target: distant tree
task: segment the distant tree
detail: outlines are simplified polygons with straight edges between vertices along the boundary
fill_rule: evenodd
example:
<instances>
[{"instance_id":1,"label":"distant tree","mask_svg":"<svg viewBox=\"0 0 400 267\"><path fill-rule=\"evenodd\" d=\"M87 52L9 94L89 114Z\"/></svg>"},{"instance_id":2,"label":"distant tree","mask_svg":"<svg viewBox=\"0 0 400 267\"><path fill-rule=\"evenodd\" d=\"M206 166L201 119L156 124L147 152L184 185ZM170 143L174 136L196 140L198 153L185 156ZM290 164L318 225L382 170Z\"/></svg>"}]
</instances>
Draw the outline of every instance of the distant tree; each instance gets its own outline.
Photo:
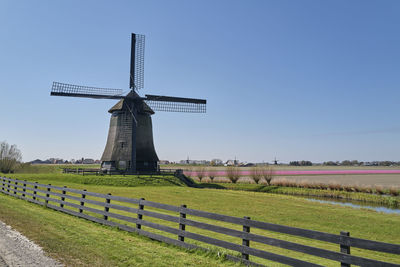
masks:
<instances>
[{"instance_id":1,"label":"distant tree","mask_svg":"<svg viewBox=\"0 0 400 267\"><path fill-rule=\"evenodd\" d=\"M22 155L20 150L15 146L17 145L11 145L11 146L6 142L1 142L0 145L0 172L5 173L7 173L14 172L17 167L19 163L22 159Z\"/></svg>"},{"instance_id":2,"label":"distant tree","mask_svg":"<svg viewBox=\"0 0 400 267\"><path fill-rule=\"evenodd\" d=\"M218 166L223 165L223 163L221 159L212 159L210 163L211 166Z\"/></svg>"},{"instance_id":3,"label":"distant tree","mask_svg":"<svg viewBox=\"0 0 400 267\"><path fill-rule=\"evenodd\" d=\"M350 160L343 160L341 163L342 166L351 166L352 165Z\"/></svg>"},{"instance_id":4,"label":"distant tree","mask_svg":"<svg viewBox=\"0 0 400 267\"><path fill-rule=\"evenodd\" d=\"M206 175L207 170L206 166L202 165L198 165L200 166L196 167L195 172L196 170L196 174L200 182L202 182L202 180Z\"/></svg>"},{"instance_id":5,"label":"distant tree","mask_svg":"<svg viewBox=\"0 0 400 267\"><path fill-rule=\"evenodd\" d=\"M312 166L312 162L310 161L303 160L301 161L291 161L289 164L289 165L294 166Z\"/></svg>"},{"instance_id":6,"label":"distant tree","mask_svg":"<svg viewBox=\"0 0 400 267\"><path fill-rule=\"evenodd\" d=\"M303 160L300 162L300 166L312 166L312 162L310 161Z\"/></svg>"},{"instance_id":7,"label":"distant tree","mask_svg":"<svg viewBox=\"0 0 400 267\"><path fill-rule=\"evenodd\" d=\"M268 185L271 185L271 182L274 177L275 177L276 173L273 167L268 165L264 165L262 169L262 177L264 178Z\"/></svg>"},{"instance_id":8,"label":"distant tree","mask_svg":"<svg viewBox=\"0 0 400 267\"><path fill-rule=\"evenodd\" d=\"M338 162L330 161L326 162L324 162L323 165L330 166L337 166L338 164Z\"/></svg>"},{"instance_id":9,"label":"distant tree","mask_svg":"<svg viewBox=\"0 0 400 267\"><path fill-rule=\"evenodd\" d=\"M379 165L382 166L389 166L393 165L393 162L391 161L383 161L379 162Z\"/></svg>"},{"instance_id":10,"label":"distant tree","mask_svg":"<svg viewBox=\"0 0 400 267\"><path fill-rule=\"evenodd\" d=\"M240 171L238 166L228 166L227 169L227 174L228 178L232 183L236 183L239 180L240 176Z\"/></svg>"},{"instance_id":11,"label":"distant tree","mask_svg":"<svg viewBox=\"0 0 400 267\"><path fill-rule=\"evenodd\" d=\"M262 171L263 171L261 166L257 166L257 165L253 167L252 166L251 172L251 176L255 183L258 184L261 179L263 174L262 175Z\"/></svg>"}]
</instances>

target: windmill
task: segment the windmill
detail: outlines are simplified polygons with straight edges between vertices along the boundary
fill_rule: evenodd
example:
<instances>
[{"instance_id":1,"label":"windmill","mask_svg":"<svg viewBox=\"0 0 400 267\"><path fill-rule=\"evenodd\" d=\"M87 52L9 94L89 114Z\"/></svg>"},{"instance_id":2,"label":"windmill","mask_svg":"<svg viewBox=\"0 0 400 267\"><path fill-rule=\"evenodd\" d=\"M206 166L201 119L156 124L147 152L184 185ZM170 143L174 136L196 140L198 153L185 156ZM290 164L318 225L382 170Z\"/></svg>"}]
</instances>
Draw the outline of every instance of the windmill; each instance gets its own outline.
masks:
<instances>
[{"instance_id":1,"label":"windmill","mask_svg":"<svg viewBox=\"0 0 400 267\"><path fill-rule=\"evenodd\" d=\"M101 159L102 163L102 170L107 171L119 170L127 173L148 172L154 172L159 170L158 160L159 160L154 147L151 116L157 111L175 112L206 113L206 100L189 98L154 95L146 95L143 97L138 94L138 90L144 88L144 59L145 37L146 36L132 33L131 46L130 75L130 88L129 93L124 94L122 89L101 88L75 85L56 82L52 83L51 96L57 96L78 97L100 99L109 99L120 100L109 111L111 114L110 125L106 145Z\"/></svg>"}]
</instances>

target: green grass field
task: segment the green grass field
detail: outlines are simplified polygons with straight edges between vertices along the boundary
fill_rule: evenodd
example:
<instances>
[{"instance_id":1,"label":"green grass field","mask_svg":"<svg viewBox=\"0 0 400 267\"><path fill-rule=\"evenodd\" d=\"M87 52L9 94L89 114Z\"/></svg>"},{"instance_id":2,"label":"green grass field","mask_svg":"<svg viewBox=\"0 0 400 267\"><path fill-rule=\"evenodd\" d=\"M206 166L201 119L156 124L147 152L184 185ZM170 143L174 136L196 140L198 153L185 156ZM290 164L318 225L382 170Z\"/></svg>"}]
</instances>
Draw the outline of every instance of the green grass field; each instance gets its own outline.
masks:
<instances>
[{"instance_id":1,"label":"green grass field","mask_svg":"<svg viewBox=\"0 0 400 267\"><path fill-rule=\"evenodd\" d=\"M234 266L236 265L212 254L208 255L204 253L184 250L145 238L132 233L127 233L111 227L104 226L45 208L28 202L0 194L0 219L43 247L47 255L57 259L67 266L200 266Z\"/></svg>"},{"instance_id":2,"label":"green grass field","mask_svg":"<svg viewBox=\"0 0 400 267\"><path fill-rule=\"evenodd\" d=\"M197 209L240 217L249 216L253 219L268 222L309 229L337 234L341 231L349 231L351 236L391 243L400 244L400 216L395 214L384 214L369 210L316 203L292 196L254 192L193 188L186 187L173 177L169 179L156 182L157 177L106 177L78 176L70 174L55 174L15 174L7 176L41 183L83 189L90 191L134 198L143 197L147 200L175 205L187 204L189 208ZM12 225L42 246L51 255L71 265L90 265L90 260L97 255L103 255L95 265L103 266L116 265L122 266L139 264L141 260L143 265L164 265L169 264L168 254L177 255L188 252L124 232L36 206L25 201L13 199L2 194L0 204L0 219ZM192 253L181 261L173 255L176 265L196 265L197 257L204 262L198 265L219 265L232 264L216 258L216 254L206 255L199 253ZM337 266L337 264L323 259L260 244L252 243L255 247L277 253L300 258L328 266ZM152 260L151 254L144 253L144 260L131 250L124 248L122 253L117 253L119 246L127 246L125 242L140 243L147 247L160 246L158 256ZM339 246L285 235L256 230L257 233L337 251ZM386 254L352 249L352 254L400 263L400 257ZM240 243L240 239L212 233L213 237L219 238L232 242ZM76 236L88 237L88 241L74 240ZM36 219L28 218L33 211L40 211L39 215L32 216ZM107 241L110 237L112 241L111 249L107 251ZM204 234L209 232L193 228L189 230ZM258 262L274 266L276 265L258 259ZM66 233L67 237L59 238L60 232ZM218 223L218 225L233 227L229 224ZM177 225L164 223L173 227Z\"/></svg>"},{"instance_id":3,"label":"green grass field","mask_svg":"<svg viewBox=\"0 0 400 267\"><path fill-rule=\"evenodd\" d=\"M273 186L275 185L270 186L257 184L235 183L237 184L229 183L211 184L207 183L203 183L198 185L199 187L208 188L212 187L216 188L225 189L258 192L299 196L314 197L319 197L326 198L326 200L333 199L338 199L359 201L367 203L382 204L380 205L396 208L400 208L400 196L395 196L381 195L369 193L355 192L350 192L335 190L318 189L302 188L293 187Z\"/></svg>"}]
</instances>

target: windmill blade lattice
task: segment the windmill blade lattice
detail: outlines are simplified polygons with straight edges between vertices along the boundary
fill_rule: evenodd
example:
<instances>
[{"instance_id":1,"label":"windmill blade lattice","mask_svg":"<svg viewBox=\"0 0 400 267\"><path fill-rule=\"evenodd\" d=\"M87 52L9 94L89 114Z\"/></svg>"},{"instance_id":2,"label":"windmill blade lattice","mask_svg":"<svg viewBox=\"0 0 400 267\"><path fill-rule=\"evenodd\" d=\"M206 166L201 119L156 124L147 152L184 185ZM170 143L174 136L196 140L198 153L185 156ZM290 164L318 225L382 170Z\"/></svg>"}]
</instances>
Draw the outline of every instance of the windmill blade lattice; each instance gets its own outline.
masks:
<instances>
[{"instance_id":1,"label":"windmill blade lattice","mask_svg":"<svg viewBox=\"0 0 400 267\"><path fill-rule=\"evenodd\" d=\"M185 98L175 97L164 96L150 95L146 95L146 98L143 100L155 111L177 112L194 113L206 113L206 100L200 99Z\"/></svg>"},{"instance_id":2,"label":"windmill blade lattice","mask_svg":"<svg viewBox=\"0 0 400 267\"><path fill-rule=\"evenodd\" d=\"M51 95L58 96L84 97L91 98L119 99L126 98L122 95L124 90L120 89L102 88L84 86L68 84L56 82L53 82L51 93Z\"/></svg>"},{"instance_id":3,"label":"windmill blade lattice","mask_svg":"<svg viewBox=\"0 0 400 267\"><path fill-rule=\"evenodd\" d=\"M130 83L130 88L138 90L144 88L144 63L145 41L145 35L139 34L132 34L131 55L131 60Z\"/></svg>"}]
</instances>

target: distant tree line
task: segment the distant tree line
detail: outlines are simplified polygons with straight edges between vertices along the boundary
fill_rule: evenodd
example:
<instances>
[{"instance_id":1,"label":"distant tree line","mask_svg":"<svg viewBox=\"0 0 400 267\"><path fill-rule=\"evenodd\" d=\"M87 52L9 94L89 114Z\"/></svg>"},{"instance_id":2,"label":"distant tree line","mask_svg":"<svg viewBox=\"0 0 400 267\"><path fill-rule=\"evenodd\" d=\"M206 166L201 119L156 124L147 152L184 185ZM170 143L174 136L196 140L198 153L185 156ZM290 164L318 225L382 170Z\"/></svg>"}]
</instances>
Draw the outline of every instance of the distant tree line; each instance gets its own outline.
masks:
<instances>
[{"instance_id":1,"label":"distant tree line","mask_svg":"<svg viewBox=\"0 0 400 267\"><path fill-rule=\"evenodd\" d=\"M323 165L328 166L400 166L400 160L399 162L393 161L378 161L366 162L355 160L345 160L341 161L329 161L323 162ZM289 164L291 166L312 166L313 164L311 161L303 160L299 161L290 161Z\"/></svg>"},{"instance_id":2,"label":"distant tree line","mask_svg":"<svg viewBox=\"0 0 400 267\"><path fill-rule=\"evenodd\" d=\"M328 161L323 163L323 165L330 166L400 166L400 162L390 161L378 161L366 162L355 160L344 160L340 162L338 161Z\"/></svg>"},{"instance_id":3,"label":"distant tree line","mask_svg":"<svg viewBox=\"0 0 400 267\"><path fill-rule=\"evenodd\" d=\"M311 161L301 160L303 161L291 161L289 164L289 165L294 166L311 166L313 165Z\"/></svg>"}]
</instances>

